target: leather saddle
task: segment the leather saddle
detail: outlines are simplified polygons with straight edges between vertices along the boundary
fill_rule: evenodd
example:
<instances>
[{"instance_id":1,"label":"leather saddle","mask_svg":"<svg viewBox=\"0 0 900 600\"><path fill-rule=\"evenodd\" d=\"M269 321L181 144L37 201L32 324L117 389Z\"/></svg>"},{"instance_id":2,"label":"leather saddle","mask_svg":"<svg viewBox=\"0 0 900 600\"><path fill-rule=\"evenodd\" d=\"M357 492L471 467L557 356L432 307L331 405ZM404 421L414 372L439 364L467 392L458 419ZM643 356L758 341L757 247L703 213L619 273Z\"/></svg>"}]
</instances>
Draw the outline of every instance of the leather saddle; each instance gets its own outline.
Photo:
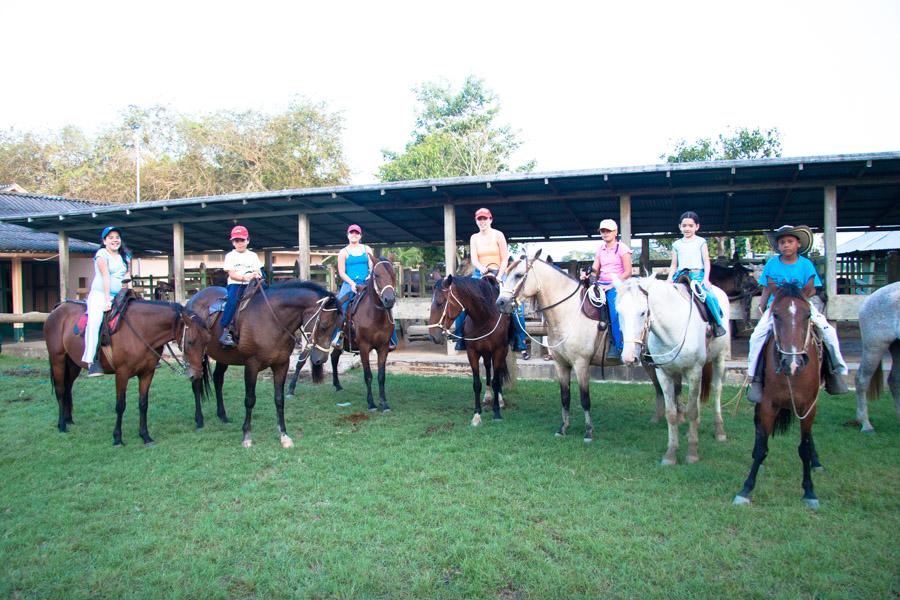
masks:
<instances>
[{"instance_id":1,"label":"leather saddle","mask_svg":"<svg viewBox=\"0 0 900 600\"><path fill-rule=\"evenodd\" d=\"M597 295L591 292L591 286L587 287L582 287L580 291L580 300L581 312L588 318L594 321L603 322L608 324L610 320L609 308L606 302L605 294L597 287L593 287L596 291Z\"/></svg>"},{"instance_id":2,"label":"leather saddle","mask_svg":"<svg viewBox=\"0 0 900 600\"><path fill-rule=\"evenodd\" d=\"M262 287L262 280L255 279L250 282L238 301L238 306L232 326L236 332L236 325L238 316ZM211 301L207 318L207 325L211 328L220 314L224 311L224 308L227 301L227 295L223 295Z\"/></svg>"},{"instance_id":3,"label":"leather saddle","mask_svg":"<svg viewBox=\"0 0 900 600\"><path fill-rule=\"evenodd\" d=\"M124 288L113 297L111 309L105 312L100 331L100 346L109 346L111 342L111 335L118 331L121 319L130 303L138 299L138 297L133 290ZM82 304L85 308L85 312L81 316L75 326L74 331L76 335L83 336L86 329L88 316L87 311L87 303L79 301L70 301L78 304Z\"/></svg>"},{"instance_id":4,"label":"leather saddle","mask_svg":"<svg viewBox=\"0 0 900 600\"><path fill-rule=\"evenodd\" d=\"M685 275L681 275L675 283L683 285L682 293L685 294L692 299L699 314L704 322L709 323L707 324L715 323L715 320L710 313L709 308L704 300L694 293L691 284L691 279Z\"/></svg>"}]
</instances>

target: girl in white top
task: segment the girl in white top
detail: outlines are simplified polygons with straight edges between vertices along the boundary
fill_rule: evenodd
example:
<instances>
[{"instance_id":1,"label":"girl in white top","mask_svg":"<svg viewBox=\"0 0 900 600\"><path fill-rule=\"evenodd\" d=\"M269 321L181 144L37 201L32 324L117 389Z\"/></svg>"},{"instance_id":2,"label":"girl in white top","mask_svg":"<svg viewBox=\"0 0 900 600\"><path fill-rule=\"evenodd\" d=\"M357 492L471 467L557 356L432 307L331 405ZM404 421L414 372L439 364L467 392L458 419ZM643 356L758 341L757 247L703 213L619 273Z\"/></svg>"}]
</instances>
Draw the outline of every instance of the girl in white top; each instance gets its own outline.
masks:
<instances>
[{"instance_id":1,"label":"girl in white top","mask_svg":"<svg viewBox=\"0 0 900 600\"><path fill-rule=\"evenodd\" d=\"M94 275L87 301L88 319L85 334L85 344L82 360L88 367L88 376L93 377L103 375L102 367L95 361L99 338L99 333L103 317L103 313L111 309L112 299L123 287L123 280L130 275L130 255L124 245L122 234L119 228L110 226L104 229L101 235L102 246L94 256Z\"/></svg>"}]
</instances>

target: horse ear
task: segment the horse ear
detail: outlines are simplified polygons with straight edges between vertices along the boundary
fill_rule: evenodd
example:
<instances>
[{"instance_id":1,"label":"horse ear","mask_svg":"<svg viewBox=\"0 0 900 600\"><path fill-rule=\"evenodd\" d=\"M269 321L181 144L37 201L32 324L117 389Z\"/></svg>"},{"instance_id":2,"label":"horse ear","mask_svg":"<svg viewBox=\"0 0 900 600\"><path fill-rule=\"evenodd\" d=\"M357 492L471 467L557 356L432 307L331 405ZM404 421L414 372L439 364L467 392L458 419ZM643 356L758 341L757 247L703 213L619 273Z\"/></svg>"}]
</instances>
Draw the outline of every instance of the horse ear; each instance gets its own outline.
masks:
<instances>
[{"instance_id":1,"label":"horse ear","mask_svg":"<svg viewBox=\"0 0 900 600\"><path fill-rule=\"evenodd\" d=\"M814 278L810 277L806 284L802 289L802 292L805 297L808 298L812 297L815 293L815 287Z\"/></svg>"},{"instance_id":2,"label":"horse ear","mask_svg":"<svg viewBox=\"0 0 900 600\"><path fill-rule=\"evenodd\" d=\"M531 260L537 260L540 256L542 252L542 248L539 248Z\"/></svg>"},{"instance_id":3,"label":"horse ear","mask_svg":"<svg viewBox=\"0 0 900 600\"><path fill-rule=\"evenodd\" d=\"M452 285L453 281L453 275L449 273L442 283L442 288L447 289Z\"/></svg>"},{"instance_id":4,"label":"horse ear","mask_svg":"<svg viewBox=\"0 0 900 600\"><path fill-rule=\"evenodd\" d=\"M640 269L642 278L643 277L649 277L653 274L652 273L649 267L645 265L642 265Z\"/></svg>"},{"instance_id":5,"label":"horse ear","mask_svg":"<svg viewBox=\"0 0 900 600\"><path fill-rule=\"evenodd\" d=\"M612 282L614 287L617 291L621 289L623 285L623 282L617 275L613 274L612 277Z\"/></svg>"}]
</instances>

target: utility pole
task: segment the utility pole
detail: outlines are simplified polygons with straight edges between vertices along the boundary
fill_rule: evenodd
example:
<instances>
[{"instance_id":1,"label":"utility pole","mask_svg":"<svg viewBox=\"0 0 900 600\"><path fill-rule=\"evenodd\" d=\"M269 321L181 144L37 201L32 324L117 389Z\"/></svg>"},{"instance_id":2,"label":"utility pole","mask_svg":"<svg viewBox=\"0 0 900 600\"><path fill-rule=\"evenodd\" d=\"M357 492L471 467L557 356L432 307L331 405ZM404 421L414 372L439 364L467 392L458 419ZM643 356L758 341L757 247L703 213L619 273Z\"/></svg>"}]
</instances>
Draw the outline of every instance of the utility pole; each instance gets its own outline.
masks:
<instances>
[{"instance_id":1,"label":"utility pole","mask_svg":"<svg viewBox=\"0 0 900 600\"><path fill-rule=\"evenodd\" d=\"M140 203L141 199L140 182L141 156L140 157L141 141L140 141L142 129L139 123L133 126L136 155L136 202Z\"/></svg>"}]
</instances>

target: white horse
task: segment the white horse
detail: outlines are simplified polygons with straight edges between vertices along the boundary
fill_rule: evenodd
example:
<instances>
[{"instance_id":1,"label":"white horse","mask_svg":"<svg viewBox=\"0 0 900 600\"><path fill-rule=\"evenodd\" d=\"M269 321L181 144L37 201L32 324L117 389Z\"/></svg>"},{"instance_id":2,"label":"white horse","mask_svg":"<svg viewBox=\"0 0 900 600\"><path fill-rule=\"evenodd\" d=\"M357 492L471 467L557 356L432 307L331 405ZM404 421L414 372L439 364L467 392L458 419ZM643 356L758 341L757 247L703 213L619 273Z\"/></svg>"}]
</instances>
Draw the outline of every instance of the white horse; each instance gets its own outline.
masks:
<instances>
[{"instance_id":1,"label":"white horse","mask_svg":"<svg viewBox=\"0 0 900 600\"><path fill-rule=\"evenodd\" d=\"M509 313L514 310L516 302L529 298L535 298L547 324L549 345L555 362L560 389L562 408L562 422L555 435L564 436L570 425L570 389L571 371L575 369L585 421L584 442L593 441L593 425L590 413L590 365L601 365L601 336L596 323L581 312L580 307L582 300L579 292L582 286L581 282L540 259L540 249L531 260L525 254L508 267L502 282L497 304L502 311Z\"/></svg>"},{"instance_id":2,"label":"white horse","mask_svg":"<svg viewBox=\"0 0 900 600\"><path fill-rule=\"evenodd\" d=\"M882 358L889 348L892 358L892 366L888 381L898 415L900 418L900 281L879 289L864 301L859 312L859 325L861 336L862 353L855 380L857 400L857 419L861 425L861 433L874 433L874 428L868 418L868 399L875 399L880 395L882 388Z\"/></svg>"},{"instance_id":3,"label":"white horse","mask_svg":"<svg viewBox=\"0 0 900 600\"><path fill-rule=\"evenodd\" d=\"M725 368L725 362L730 350L730 335L708 339L707 324L703 320L698 309L683 286L670 284L653 278L633 278L623 282L616 282L617 295L616 304L624 340L623 361L629 365L638 360L642 346L653 362L665 397L669 441L667 450L662 460L662 465L675 465L677 460L679 417L674 382L679 375L689 386L686 416L689 423L687 463L699 461L698 449L699 403L701 396L706 399L711 391L714 397L716 440L726 441L721 411L721 391ZM709 293L715 293L723 312L722 323L729 329L729 305L726 293L712 285Z\"/></svg>"}]
</instances>

